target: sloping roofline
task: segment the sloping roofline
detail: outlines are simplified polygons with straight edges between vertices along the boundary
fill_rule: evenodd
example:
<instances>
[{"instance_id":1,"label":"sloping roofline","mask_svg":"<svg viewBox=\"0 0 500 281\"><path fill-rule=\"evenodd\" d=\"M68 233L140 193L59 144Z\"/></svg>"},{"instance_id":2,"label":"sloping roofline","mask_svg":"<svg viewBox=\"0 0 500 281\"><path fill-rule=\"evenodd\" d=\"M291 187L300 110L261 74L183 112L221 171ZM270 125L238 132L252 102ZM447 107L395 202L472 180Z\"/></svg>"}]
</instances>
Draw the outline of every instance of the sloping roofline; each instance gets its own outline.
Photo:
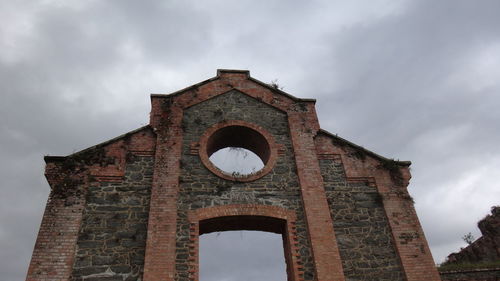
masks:
<instances>
[{"instance_id":1,"label":"sloping roofline","mask_svg":"<svg viewBox=\"0 0 500 281\"><path fill-rule=\"evenodd\" d=\"M245 74L248 79L264 87L298 102L311 102L315 103L317 99L302 98L298 98L281 90L259 80L252 78L249 70L223 69L218 69L216 76L169 94L151 94L151 97L171 97L179 95L189 90L197 88L203 85L221 78L221 73L234 73ZM148 128L152 129L149 124L144 126L103 142L84 149L66 156L44 156L45 163L52 162L62 161L67 158L77 156L91 150L102 147L106 145ZM335 139L355 149L360 150L369 155L377 159L384 161L393 161L399 165L404 166L410 166L412 161L401 161L387 158L369 150L361 146L355 144L347 140L329 132L323 129L319 129L318 134L323 134Z\"/></svg>"},{"instance_id":2,"label":"sloping roofline","mask_svg":"<svg viewBox=\"0 0 500 281\"><path fill-rule=\"evenodd\" d=\"M411 165L411 161L401 161L388 158L387 158L367 149L363 147L353 143L343 138L329 132L323 129L319 129L317 134L323 134L335 139L355 149L360 150L365 153L377 159L384 161L392 161L401 166L409 166Z\"/></svg>"},{"instance_id":3,"label":"sloping roofline","mask_svg":"<svg viewBox=\"0 0 500 281\"><path fill-rule=\"evenodd\" d=\"M89 147L79 151L73 153L66 156L50 156L48 155L44 156L44 160L46 163L53 162L62 161L68 158L77 156L86 152L96 149L100 148L107 145L131 135L146 129L150 128L152 129L150 125L146 125L144 126L136 129L123 134L95 145Z\"/></svg>"},{"instance_id":4,"label":"sloping roofline","mask_svg":"<svg viewBox=\"0 0 500 281\"><path fill-rule=\"evenodd\" d=\"M256 79L250 76L250 70L222 69L217 69L217 74L216 76L200 82L187 87L169 94L154 94L156 93L151 94L151 97L171 97L179 95L185 92L190 90L195 89L203 85L214 81L220 78L222 73L234 73L245 74L248 80L249 80L262 86L291 99L298 102L311 102L315 103L316 99L303 98L299 98L292 95L272 86L269 84Z\"/></svg>"}]
</instances>

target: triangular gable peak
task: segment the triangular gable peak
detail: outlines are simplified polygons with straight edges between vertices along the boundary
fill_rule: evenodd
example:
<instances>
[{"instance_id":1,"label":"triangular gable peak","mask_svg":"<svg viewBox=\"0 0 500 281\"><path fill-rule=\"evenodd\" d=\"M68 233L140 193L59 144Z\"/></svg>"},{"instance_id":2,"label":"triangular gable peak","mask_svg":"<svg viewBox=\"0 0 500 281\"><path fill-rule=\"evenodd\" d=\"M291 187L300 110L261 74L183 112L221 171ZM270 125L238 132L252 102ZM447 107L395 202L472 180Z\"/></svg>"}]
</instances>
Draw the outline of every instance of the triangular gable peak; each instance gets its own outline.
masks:
<instances>
[{"instance_id":1,"label":"triangular gable peak","mask_svg":"<svg viewBox=\"0 0 500 281\"><path fill-rule=\"evenodd\" d=\"M413 206L413 201L406 189L410 176L408 162L398 162L383 157L320 129L313 100L299 99L251 77L248 71L234 70L219 70L217 76L170 95L152 95L151 124L67 157L46 157L46 176L52 188L26 280L89 280L98 275L121 280L125 275L144 280L198 280L199 235L215 231L240 230L255 230L282 234L288 281L323 280L340 281L365 279L367 272L377 271L377 280L440 280ZM210 161L210 155L226 147L238 147L250 150L262 160L264 167L249 174L225 173ZM344 262L371 265L343 271ZM126 257L116 264L115 255ZM108 269L117 266L121 269L115 273ZM80 262L85 260L101 261L97 263Z\"/></svg>"},{"instance_id":2,"label":"triangular gable peak","mask_svg":"<svg viewBox=\"0 0 500 281\"><path fill-rule=\"evenodd\" d=\"M219 69L216 76L206 80L170 94L152 94L151 99L152 107L150 123L155 129L158 125L159 119L165 115L166 108L174 107L180 109L185 109L199 103L234 90L238 91L286 113L295 112L315 112L314 106L316 99L303 99L295 97L268 84L251 77L249 70L233 70Z\"/></svg>"}]
</instances>

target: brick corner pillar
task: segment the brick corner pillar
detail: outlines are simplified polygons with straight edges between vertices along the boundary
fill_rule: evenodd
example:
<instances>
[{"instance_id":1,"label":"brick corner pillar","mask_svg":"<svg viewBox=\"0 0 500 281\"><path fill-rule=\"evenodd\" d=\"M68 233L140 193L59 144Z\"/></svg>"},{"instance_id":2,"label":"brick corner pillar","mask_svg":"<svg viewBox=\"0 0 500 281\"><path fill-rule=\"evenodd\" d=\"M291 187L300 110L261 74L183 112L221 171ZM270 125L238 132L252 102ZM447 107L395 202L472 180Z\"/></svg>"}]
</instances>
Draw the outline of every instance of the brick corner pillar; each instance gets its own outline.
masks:
<instances>
[{"instance_id":1,"label":"brick corner pillar","mask_svg":"<svg viewBox=\"0 0 500 281\"><path fill-rule=\"evenodd\" d=\"M307 105L308 109L307 112L290 111L288 114L291 135L301 190L306 222L307 224L316 273L316 280L321 281L345 281L339 250L337 244L332 220L324 188L313 137L315 133L319 128L314 109L313 103Z\"/></svg>"},{"instance_id":2,"label":"brick corner pillar","mask_svg":"<svg viewBox=\"0 0 500 281\"><path fill-rule=\"evenodd\" d=\"M180 171L179 162L181 154L183 136L181 127L182 115L182 109L175 104L172 97L166 96L162 97L152 97L151 125L157 133L157 139L149 215L143 281L169 281L174 280L175 274L176 227L177 223L177 203L179 184L178 179Z\"/></svg>"},{"instance_id":3,"label":"brick corner pillar","mask_svg":"<svg viewBox=\"0 0 500 281\"><path fill-rule=\"evenodd\" d=\"M51 189L33 252L26 279L28 281L43 281L47 280L56 281L65 281L70 280L75 256L76 244L83 216L83 211L85 203L85 196L87 188L87 184L84 175L69 175L62 171L57 162L65 158L55 157L45 157L47 164L45 173Z\"/></svg>"},{"instance_id":4,"label":"brick corner pillar","mask_svg":"<svg viewBox=\"0 0 500 281\"><path fill-rule=\"evenodd\" d=\"M414 207L411 197L407 191L407 187L411 178L409 166L400 166L399 169L402 179L401 183L395 182L390 175L382 173L376 176L377 186L384 199L384 207L392 232L397 250L406 276L408 281L441 281L440 276L435 264L429 247Z\"/></svg>"}]
</instances>

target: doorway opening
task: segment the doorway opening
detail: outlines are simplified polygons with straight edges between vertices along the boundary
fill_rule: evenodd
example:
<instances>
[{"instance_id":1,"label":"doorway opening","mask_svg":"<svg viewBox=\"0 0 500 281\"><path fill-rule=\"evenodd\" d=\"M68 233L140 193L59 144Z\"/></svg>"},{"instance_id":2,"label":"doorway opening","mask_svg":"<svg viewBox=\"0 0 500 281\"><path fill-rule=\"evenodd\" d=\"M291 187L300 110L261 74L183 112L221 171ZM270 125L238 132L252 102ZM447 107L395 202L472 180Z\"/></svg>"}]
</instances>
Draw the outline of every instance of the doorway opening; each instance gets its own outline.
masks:
<instances>
[{"instance_id":1,"label":"doorway opening","mask_svg":"<svg viewBox=\"0 0 500 281\"><path fill-rule=\"evenodd\" d=\"M282 281L294 279L292 272L290 242L288 238L287 224L286 220L272 217L248 215L237 215L211 218L199 221L199 250L200 281L231 280L245 281L256 280Z\"/></svg>"},{"instance_id":2,"label":"doorway opening","mask_svg":"<svg viewBox=\"0 0 500 281\"><path fill-rule=\"evenodd\" d=\"M283 248L282 235L270 232L256 231L224 231L222 232L214 232L202 235L199 239L199 243L200 281L214 281L227 280L250 281L256 280L269 281L287 281L286 265Z\"/></svg>"}]
</instances>

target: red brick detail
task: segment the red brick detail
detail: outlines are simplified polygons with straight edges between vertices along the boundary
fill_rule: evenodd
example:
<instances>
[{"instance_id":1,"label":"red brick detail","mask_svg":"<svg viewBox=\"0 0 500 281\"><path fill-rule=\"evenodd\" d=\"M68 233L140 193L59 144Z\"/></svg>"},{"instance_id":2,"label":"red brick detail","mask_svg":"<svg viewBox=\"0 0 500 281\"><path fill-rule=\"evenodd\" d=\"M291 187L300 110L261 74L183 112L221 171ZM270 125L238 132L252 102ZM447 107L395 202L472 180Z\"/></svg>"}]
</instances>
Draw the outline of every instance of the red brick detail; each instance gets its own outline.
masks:
<instances>
[{"instance_id":1,"label":"red brick detail","mask_svg":"<svg viewBox=\"0 0 500 281\"><path fill-rule=\"evenodd\" d=\"M154 150L149 151L147 150L129 150L128 152L132 154L132 155L139 156L154 156L155 152Z\"/></svg>"},{"instance_id":2,"label":"red brick detail","mask_svg":"<svg viewBox=\"0 0 500 281\"><path fill-rule=\"evenodd\" d=\"M190 154L193 155L197 155L199 154L199 150L200 146L199 142L194 142L190 144Z\"/></svg>"},{"instance_id":3,"label":"red brick detail","mask_svg":"<svg viewBox=\"0 0 500 281\"><path fill-rule=\"evenodd\" d=\"M100 182L122 182L123 180L123 175L116 176L110 175L97 176L99 175L95 176L94 177L95 181Z\"/></svg>"},{"instance_id":4,"label":"red brick detail","mask_svg":"<svg viewBox=\"0 0 500 281\"><path fill-rule=\"evenodd\" d=\"M348 145L336 145L332 144L332 136L321 135L317 135L315 139L316 145L316 150L318 154L336 154L340 155L348 181L370 179L377 188L383 199L384 207L392 232L393 238L405 273L408 281L428 281L432 280L436 281L441 280L435 265L423 231L419 221L410 196L406 188L411 177L408 167L400 166L400 170L402 177L402 183L396 183L388 170L383 168L382 160L366 154L364 159L360 159L354 156L356 149Z\"/></svg>"},{"instance_id":5,"label":"red brick detail","mask_svg":"<svg viewBox=\"0 0 500 281\"><path fill-rule=\"evenodd\" d=\"M346 179L348 183L364 183L369 186L374 187L378 186L376 184L375 178L371 177L348 177Z\"/></svg>"},{"instance_id":6,"label":"red brick detail","mask_svg":"<svg viewBox=\"0 0 500 281\"><path fill-rule=\"evenodd\" d=\"M173 103L160 115L161 119L158 120L157 137L155 160L149 215L143 280L148 281L165 280L169 281L174 279L175 273L175 249L176 235L177 203L179 184L178 180L180 172L179 160L180 161L183 137L181 125L182 117L182 110ZM162 106L160 103L155 106Z\"/></svg>"},{"instance_id":7,"label":"red brick detail","mask_svg":"<svg viewBox=\"0 0 500 281\"><path fill-rule=\"evenodd\" d=\"M75 254L76 244L80 227L82 220L82 214L85 202L84 196L69 198L53 198L53 194L51 193L48 200L36 242L27 275L26 281L40 281L44 280L59 281L65 281L69 280L72 270Z\"/></svg>"},{"instance_id":8,"label":"red brick detail","mask_svg":"<svg viewBox=\"0 0 500 281\"><path fill-rule=\"evenodd\" d=\"M69 280L73 265L77 240L82 220L85 203L85 194L88 181L108 181L117 182L122 181L124 174L127 152L136 155L153 155L155 148L155 135L151 130L145 128L122 138L114 140L97 147L89 148L89 152L93 149L97 150L102 148L105 160L101 163L85 164L77 155L72 157L77 163L72 171L63 164L71 159L62 157L52 162L48 162L45 171L46 177L52 189L46 207L30 264L26 280L32 281L39 280ZM85 150L79 153L88 153ZM63 184L67 182L72 184Z\"/></svg>"},{"instance_id":9,"label":"red brick detail","mask_svg":"<svg viewBox=\"0 0 500 281\"><path fill-rule=\"evenodd\" d=\"M284 112L297 111L297 101L285 94L276 94L276 90L263 86L262 83L249 77L248 73L231 73L220 71L217 76L207 83L205 83L179 91L178 93L183 93L175 96L174 97L178 107L185 108L189 107L232 90L237 90L266 104ZM172 96L161 96L155 95L151 97L152 109L150 116L150 125L154 128L158 128L162 109L163 100L172 98ZM314 101L301 101L314 116L316 113L314 107Z\"/></svg>"},{"instance_id":10,"label":"red brick detail","mask_svg":"<svg viewBox=\"0 0 500 281\"><path fill-rule=\"evenodd\" d=\"M324 159L328 160L341 161L341 156L338 154L325 153L321 154L317 154L318 159Z\"/></svg>"},{"instance_id":11,"label":"red brick detail","mask_svg":"<svg viewBox=\"0 0 500 281\"><path fill-rule=\"evenodd\" d=\"M92 178L98 181L122 181L128 156L135 155L145 156L154 155L155 159L143 280L173 280L175 275L175 251L178 195L182 138L182 110L188 107L233 90L239 91L287 114L298 173L304 211L316 273L316 281L344 280L340 257L319 166L318 159L332 159L343 163L347 181L352 182L366 181L376 186L384 201L384 207L407 280L440 280L418 219L406 188L411 175L406 167L401 166L402 182L396 183L388 168L383 168L384 160L368 153L364 159L354 157L359 150L348 144L332 144L332 136L316 135L319 127L313 101L298 100L249 77L249 72L233 71L220 71L215 78L168 96L152 96L152 108L150 118L150 128L144 129L90 149L104 149L106 161L77 167L68 176L85 173L85 185ZM50 195L26 280L68 280L73 262L77 237L81 222L84 198L71 193L66 198ZM263 216L286 220L286 243L288 264L293 264L293 273L289 273L291 280L301 280L301 267L298 263L293 213L277 207L254 205L230 205L199 210L190 216L193 247L190 251L193 257L192 277L197 279L199 223L214 217L246 215L251 216ZM271 148L271 155L268 162L270 168L284 150L270 138L264 130L246 125L264 135ZM66 174L57 171L57 161L69 160L62 157L47 165L46 174L51 187ZM189 149L191 153L201 153L202 149L196 144ZM206 141L200 140L199 146L206 145Z\"/></svg>"},{"instance_id":12,"label":"red brick detail","mask_svg":"<svg viewBox=\"0 0 500 281\"><path fill-rule=\"evenodd\" d=\"M321 174L313 136L316 128L318 128L316 116L314 111L300 113L298 112L289 113L289 123L300 185L302 192L302 199L309 233L309 237L313 253L314 262L316 271L316 279L322 281L341 281L345 280L339 251L337 244L329 207L324 189L323 180Z\"/></svg>"},{"instance_id":13,"label":"red brick detail","mask_svg":"<svg viewBox=\"0 0 500 281\"><path fill-rule=\"evenodd\" d=\"M284 220L286 224L285 228L282 233L283 237L285 252L285 257L287 265L287 273L289 281L300 281L304 280L303 275L303 269L299 262L299 254L297 246L298 240L296 233L296 215L294 211L289 210L275 206L271 206L254 204L240 204L236 205L227 205L211 207L194 210L189 212L188 217L190 224L190 240L192 245L190 248L190 255L192 258L189 270L191 274L190 280L199 281L199 244L200 222L206 220L216 218L238 216L247 216L266 217ZM275 229L275 225L260 225L265 232L266 228Z\"/></svg>"},{"instance_id":14,"label":"red brick detail","mask_svg":"<svg viewBox=\"0 0 500 281\"><path fill-rule=\"evenodd\" d=\"M126 159L128 154L140 156L150 156L154 155L155 149L156 137L149 127L148 131L145 129L134 133L123 138L115 141L105 146L106 156L114 158L115 160L114 164L105 166L99 165L94 165L90 167L90 174L95 177L98 181L118 181L122 180L125 172Z\"/></svg>"},{"instance_id":15,"label":"red brick detail","mask_svg":"<svg viewBox=\"0 0 500 281\"><path fill-rule=\"evenodd\" d=\"M277 160L279 149L283 149L281 145L276 144L272 135L260 126L240 120L228 120L214 125L204 132L199 141L199 155L202 162L211 172L218 176L227 180L244 182L253 181L262 177L271 171ZM218 131L225 128L231 127L232 126L237 126L244 127L257 132L264 137L266 144L262 143L261 146L256 149L261 150L269 155L269 159L262 159L265 165L262 169L249 175L237 176L238 177L225 173L217 168L209 159L210 155L208 154L210 138ZM253 151L257 154L260 152Z\"/></svg>"},{"instance_id":16,"label":"red brick detail","mask_svg":"<svg viewBox=\"0 0 500 281\"><path fill-rule=\"evenodd\" d=\"M279 145L278 150L278 156L282 156L285 155L285 148L281 145Z\"/></svg>"},{"instance_id":17,"label":"red brick detail","mask_svg":"<svg viewBox=\"0 0 500 281\"><path fill-rule=\"evenodd\" d=\"M97 181L102 181L119 182L123 180L125 170L126 160L128 154L140 156L150 156L154 155L156 138L149 128L149 130L142 130L112 142L103 146L106 156L115 161L112 163L108 163L103 166L101 162L87 167L90 172L90 175Z\"/></svg>"}]
</instances>

